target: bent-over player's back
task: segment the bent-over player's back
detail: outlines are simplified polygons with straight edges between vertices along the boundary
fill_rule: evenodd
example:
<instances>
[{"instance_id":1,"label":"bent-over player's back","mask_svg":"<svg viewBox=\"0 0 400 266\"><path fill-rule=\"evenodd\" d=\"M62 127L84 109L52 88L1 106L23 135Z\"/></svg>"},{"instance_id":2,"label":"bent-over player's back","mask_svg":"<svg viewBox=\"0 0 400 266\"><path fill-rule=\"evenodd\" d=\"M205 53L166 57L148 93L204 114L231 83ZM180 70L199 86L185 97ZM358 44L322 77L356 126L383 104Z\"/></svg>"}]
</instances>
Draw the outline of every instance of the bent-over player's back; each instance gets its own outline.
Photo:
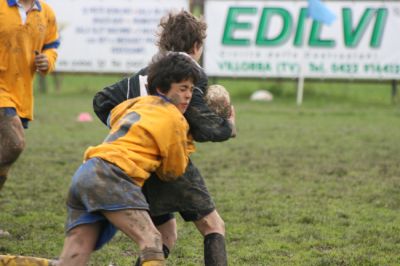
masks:
<instances>
[{"instance_id":1,"label":"bent-over player's back","mask_svg":"<svg viewBox=\"0 0 400 266\"><path fill-rule=\"evenodd\" d=\"M187 165L190 152L194 150L187 138L189 127L186 121L181 113L173 104L158 96L146 96L125 101L114 108L111 113L110 122L111 131L102 144L88 149L85 154L85 159L99 157L118 166L134 179L136 184L143 185L144 181L149 177L150 172L158 171L160 178L172 179L182 175Z\"/></svg>"}]
</instances>

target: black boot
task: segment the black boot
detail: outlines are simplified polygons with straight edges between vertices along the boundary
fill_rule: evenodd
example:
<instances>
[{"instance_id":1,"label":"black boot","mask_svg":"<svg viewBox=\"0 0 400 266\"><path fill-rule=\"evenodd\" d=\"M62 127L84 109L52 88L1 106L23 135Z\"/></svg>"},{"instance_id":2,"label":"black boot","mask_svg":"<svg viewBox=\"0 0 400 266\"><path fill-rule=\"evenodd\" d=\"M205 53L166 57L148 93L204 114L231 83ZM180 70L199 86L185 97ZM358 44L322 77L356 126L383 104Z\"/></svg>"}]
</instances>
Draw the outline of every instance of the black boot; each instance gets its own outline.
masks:
<instances>
[{"instance_id":1,"label":"black boot","mask_svg":"<svg viewBox=\"0 0 400 266\"><path fill-rule=\"evenodd\" d=\"M204 239L204 256L205 266L227 266L227 256L225 246L225 240L224 236L218 233L212 233L207 235L206 235Z\"/></svg>"}]
</instances>

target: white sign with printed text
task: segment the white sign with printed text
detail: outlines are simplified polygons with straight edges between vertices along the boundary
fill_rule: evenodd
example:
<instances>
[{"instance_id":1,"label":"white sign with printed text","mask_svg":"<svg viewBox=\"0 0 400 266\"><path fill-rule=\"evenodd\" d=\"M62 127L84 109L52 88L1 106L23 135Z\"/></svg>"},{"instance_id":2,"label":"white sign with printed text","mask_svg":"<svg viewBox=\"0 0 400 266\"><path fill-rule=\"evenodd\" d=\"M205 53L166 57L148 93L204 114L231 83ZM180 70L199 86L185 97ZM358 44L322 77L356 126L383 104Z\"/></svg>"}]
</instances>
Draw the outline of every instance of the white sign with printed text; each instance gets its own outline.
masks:
<instances>
[{"instance_id":1,"label":"white sign with printed text","mask_svg":"<svg viewBox=\"0 0 400 266\"><path fill-rule=\"evenodd\" d=\"M176 0L172 1L152 0L141 1L133 0L46 0L56 13L61 39L61 43L56 67L56 71L67 72L129 73L137 71L148 64L152 57L157 52L156 41L157 27L162 17L171 11L188 10L189 6L189 0Z\"/></svg>"},{"instance_id":2,"label":"white sign with printed text","mask_svg":"<svg viewBox=\"0 0 400 266\"><path fill-rule=\"evenodd\" d=\"M212 76L239 77L274 77L295 78L301 74L308 78L385 79L400 79L400 1L324 1L325 5L336 15L336 20L330 25L326 25L307 17L307 1L220 1L208 0L205 5L205 17L209 27L205 48L204 59L204 66L208 75Z\"/></svg>"}]
</instances>

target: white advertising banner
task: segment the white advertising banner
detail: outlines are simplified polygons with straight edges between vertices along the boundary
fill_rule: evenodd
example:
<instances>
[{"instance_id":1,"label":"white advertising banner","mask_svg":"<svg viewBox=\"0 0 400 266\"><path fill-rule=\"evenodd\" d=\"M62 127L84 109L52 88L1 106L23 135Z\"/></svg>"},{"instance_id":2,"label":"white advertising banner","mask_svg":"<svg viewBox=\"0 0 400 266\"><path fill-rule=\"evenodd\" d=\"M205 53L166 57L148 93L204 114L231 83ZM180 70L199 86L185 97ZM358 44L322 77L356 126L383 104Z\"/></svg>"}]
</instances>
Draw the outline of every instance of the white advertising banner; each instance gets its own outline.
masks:
<instances>
[{"instance_id":1,"label":"white advertising banner","mask_svg":"<svg viewBox=\"0 0 400 266\"><path fill-rule=\"evenodd\" d=\"M307 17L307 1L216 1L208 0L205 6L205 18L209 26L204 55L204 66L209 76L272 77L296 78L300 75L309 78L369 79L400 79L400 1L324 1L325 5L335 14L336 20L330 25L323 24Z\"/></svg>"},{"instance_id":2,"label":"white advertising banner","mask_svg":"<svg viewBox=\"0 0 400 266\"><path fill-rule=\"evenodd\" d=\"M56 70L64 72L98 72L123 73L134 72L147 65L151 58L157 50L155 45L157 28L161 17L171 11L188 10L189 6L188 0L176 0L172 1L154 0L139 1L135 0L46 0L52 7L56 13L61 39Z\"/></svg>"}]
</instances>

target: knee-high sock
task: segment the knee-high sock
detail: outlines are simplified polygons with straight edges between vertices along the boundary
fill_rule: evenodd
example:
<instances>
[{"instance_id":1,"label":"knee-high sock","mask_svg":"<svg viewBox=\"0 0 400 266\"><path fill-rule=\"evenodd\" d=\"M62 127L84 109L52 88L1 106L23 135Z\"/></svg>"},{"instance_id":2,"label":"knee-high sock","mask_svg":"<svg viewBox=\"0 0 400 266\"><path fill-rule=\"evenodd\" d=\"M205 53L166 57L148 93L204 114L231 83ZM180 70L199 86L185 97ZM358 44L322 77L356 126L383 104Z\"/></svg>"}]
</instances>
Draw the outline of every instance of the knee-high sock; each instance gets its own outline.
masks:
<instances>
[{"instance_id":1,"label":"knee-high sock","mask_svg":"<svg viewBox=\"0 0 400 266\"><path fill-rule=\"evenodd\" d=\"M227 264L227 256L225 246L225 240L224 236L218 233L213 233L206 235L204 238L204 257L205 265L208 266L226 266Z\"/></svg>"}]
</instances>

